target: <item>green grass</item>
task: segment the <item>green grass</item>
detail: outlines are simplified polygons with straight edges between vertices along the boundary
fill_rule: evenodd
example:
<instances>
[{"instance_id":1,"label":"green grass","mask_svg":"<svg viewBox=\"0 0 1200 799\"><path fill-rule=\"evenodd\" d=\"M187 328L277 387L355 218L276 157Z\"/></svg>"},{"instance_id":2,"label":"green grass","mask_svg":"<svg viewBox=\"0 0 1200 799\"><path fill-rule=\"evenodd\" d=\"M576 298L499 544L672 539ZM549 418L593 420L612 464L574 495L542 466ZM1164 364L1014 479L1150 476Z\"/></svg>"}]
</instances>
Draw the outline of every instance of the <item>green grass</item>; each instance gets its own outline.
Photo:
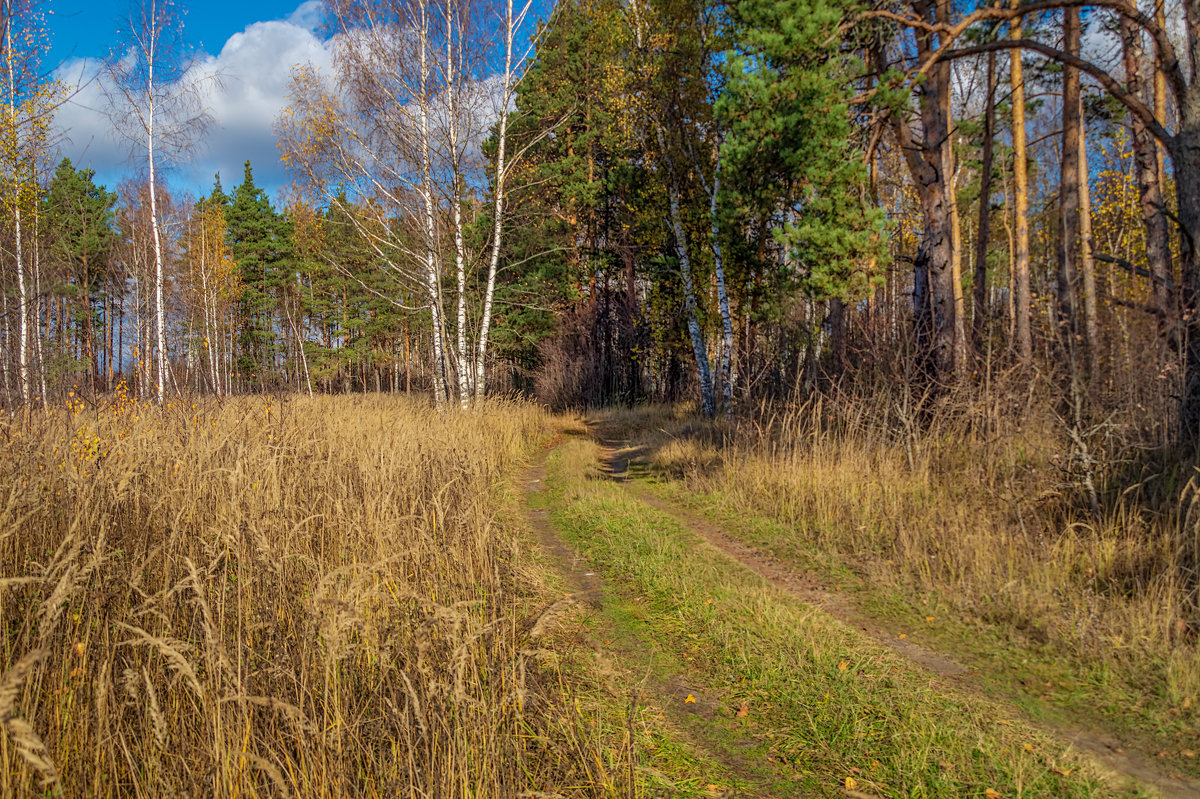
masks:
<instances>
[{"instance_id":1,"label":"green grass","mask_svg":"<svg viewBox=\"0 0 1200 799\"><path fill-rule=\"evenodd\" d=\"M818 543L819 538L774 520L729 510L730 504L720 491L702 491L642 470L630 471L638 476L638 488L683 507L716 524L728 534L776 558L793 569L816 575L827 588L852 596L860 613L875 620L911 631L912 641L949 655L972 668L974 678L988 695L1016 702L1030 717L1061 725L1093 725L1141 742L1151 754L1164 753L1159 759L1177 771L1200 775L1200 762L1181 753L1196 750L1193 726L1182 716L1163 711L1164 699L1156 694L1163 681L1162 663L1149 662L1143 681L1134 680L1128 671L1111 669L1104 660L1077 657L1060 647L1037 641L1036 634L1013 628L1006 619L989 619L964 614L961 605L935 591L918 591L902 582L883 582L867 579L851 560Z\"/></svg>"},{"instance_id":2,"label":"green grass","mask_svg":"<svg viewBox=\"0 0 1200 799\"><path fill-rule=\"evenodd\" d=\"M763 779L779 767L794 796L839 796L850 776L862 793L884 797L985 796L989 788L1006 797L1090 797L1134 795L1099 781L1079 758L989 700L961 695L880 646L787 595L717 552L672 518L629 496L620 486L595 477L595 444L571 439L551 455L548 476L552 521L604 575L623 602L610 603L608 622L656 653L647 668L665 675L672 667L703 691L717 711L700 726L712 727L700 738L718 742L734 734L754 739L759 749L747 751L747 759L764 759ZM744 704L750 712L742 719L735 714Z\"/></svg>"}]
</instances>

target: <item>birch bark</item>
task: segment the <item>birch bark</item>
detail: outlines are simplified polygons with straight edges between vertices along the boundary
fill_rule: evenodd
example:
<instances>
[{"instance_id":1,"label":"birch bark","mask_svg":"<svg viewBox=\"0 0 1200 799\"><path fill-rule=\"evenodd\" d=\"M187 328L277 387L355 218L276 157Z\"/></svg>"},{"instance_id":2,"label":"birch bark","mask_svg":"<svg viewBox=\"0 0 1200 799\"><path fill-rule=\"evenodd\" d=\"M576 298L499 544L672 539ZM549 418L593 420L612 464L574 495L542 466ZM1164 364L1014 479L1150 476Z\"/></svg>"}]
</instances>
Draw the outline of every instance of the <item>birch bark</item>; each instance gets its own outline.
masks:
<instances>
[{"instance_id":1,"label":"birch bark","mask_svg":"<svg viewBox=\"0 0 1200 799\"><path fill-rule=\"evenodd\" d=\"M429 82L430 78L428 0L419 0L419 84L418 111L421 153L421 194L423 206L423 215L426 287L431 314L432 366L435 404L443 406L448 400L440 283L440 272L436 250L435 205L429 125Z\"/></svg>"},{"instance_id":2,"label":"birch bark","mask_svg":"<svg viewBox=\"0 0 1200 799\"><path fill-rule=\"evenodd\" d=\"M16 161L19 157L19 122L16 103L17 85L15 76L12 25L14 10L12 0L5 0L5 55L8 101L10 146L14 160L12 178L12 197L14 220L14 251L15 269L18 286L18 379L23 403L27 405L31 402L31 387L29 357L29 292L25 277L22 234L22 186L20 165Z\"/></svg>"}]
</instances>

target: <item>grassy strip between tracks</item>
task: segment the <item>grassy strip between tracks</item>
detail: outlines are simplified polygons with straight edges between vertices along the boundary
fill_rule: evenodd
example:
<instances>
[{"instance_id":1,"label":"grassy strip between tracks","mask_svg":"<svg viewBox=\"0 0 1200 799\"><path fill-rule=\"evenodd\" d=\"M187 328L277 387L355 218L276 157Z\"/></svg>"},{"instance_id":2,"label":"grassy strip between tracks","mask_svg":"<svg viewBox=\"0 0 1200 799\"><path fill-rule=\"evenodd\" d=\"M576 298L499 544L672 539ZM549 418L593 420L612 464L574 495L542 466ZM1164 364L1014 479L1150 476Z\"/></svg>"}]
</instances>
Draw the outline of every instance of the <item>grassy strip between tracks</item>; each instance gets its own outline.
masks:
<instances>
[{"instance_id":1,"label":"grassy strip between tracks","mask_svg":"<svg viewBox=\"0 0 1200 799\"><path fill-rule=\"evenodd\" d=\"M552 453L547 469L552 522L607 577L610 593L623 599L605 604L606 623L639 640L655 655L641 668L674 669L713 700L716 707L700 743L741 734L759 743L763 760L782 770L795 795L1042 797L1089 797L1131 795L1100 780L1074 752L1018 720L1014 713L988 700L961 694L852 630L811 609L709 547L677 521L628 495L620 485L600 478L595 443L574 438Z\"/></svg>"}]
</instances>

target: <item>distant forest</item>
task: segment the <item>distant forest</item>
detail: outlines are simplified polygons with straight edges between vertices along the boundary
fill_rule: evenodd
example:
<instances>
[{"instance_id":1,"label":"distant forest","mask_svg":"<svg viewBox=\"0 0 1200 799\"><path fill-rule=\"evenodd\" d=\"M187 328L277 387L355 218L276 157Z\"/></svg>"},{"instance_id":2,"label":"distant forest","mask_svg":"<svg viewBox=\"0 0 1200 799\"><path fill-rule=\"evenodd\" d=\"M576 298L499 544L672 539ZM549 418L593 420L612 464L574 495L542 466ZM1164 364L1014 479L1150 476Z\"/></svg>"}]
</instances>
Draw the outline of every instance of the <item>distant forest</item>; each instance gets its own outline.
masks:
<instances>
[{"instance_id":1,"label":"distant forest","mask_svg":"<svg viewBox=\"0 0 1200 799\"><path fill-rule=\"evenodd\" d=\"M468 405L490 392L524 391L558 406L692 399L709 417L772 399L900 386L915 403L1043 379L1075 418L1131 413L1162 437L1194 442L1200 435L1200 0L978 3L817 0L560 0L540 22L513 0L332 0L325 6L335 74L296 66L290 104L276 123L280 152L295 181L277 205L256 186L249 162L239 184L196 198L174 197L160 175L204 139L204 86L190 85L179 7L138 0L109 71L114 117L142 162L116 190L96 185L93 172L52 156L51 119L72 89L48 81L37 57L53 30L44 7L4 0L0 250L0 387L10 408L117 386L160 400L169 393L429 391L439 403Z\"/></svg>"}]
</instances>

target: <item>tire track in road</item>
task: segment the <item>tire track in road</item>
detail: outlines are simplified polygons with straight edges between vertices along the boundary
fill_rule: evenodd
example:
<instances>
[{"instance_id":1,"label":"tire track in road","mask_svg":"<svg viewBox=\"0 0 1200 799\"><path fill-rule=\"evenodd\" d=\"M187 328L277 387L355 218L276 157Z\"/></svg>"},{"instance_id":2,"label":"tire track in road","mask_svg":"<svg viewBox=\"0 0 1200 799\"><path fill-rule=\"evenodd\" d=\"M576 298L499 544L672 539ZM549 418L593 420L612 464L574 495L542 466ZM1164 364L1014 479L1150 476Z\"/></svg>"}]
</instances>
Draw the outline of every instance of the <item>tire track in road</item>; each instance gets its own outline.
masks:
<instances>
[{"instance_id":1,"label":"tire track in road","mask_svg":"<svg viewBox=\"0 0 1200 799\"><path fill-rule=\"evenodd\" d=\"M633 689L638 702L651 705L662 713L672 730L682 735L687 743L724 767L739 782L756 787L749 793L727 789L713 796L728 799L736 797L777 798L762 787L765 773L775 770L771 763L752 754L763 742L728 724L722 703L682 674L657 674L639 668L636 675L630 664L645 662L644 653L635 652L634 648L647 642L622 640L615 633L607 641L593 640L598 660L615 664ZM524 504L527 526L537 544L548 557L567 590L567 599L603 617L606 587L601 571L582 557L560 534L551 521L544 503L533 503L529 500L546 492L546 464L550 454L563 441L559 437L542 450L525 472L522 488L526 499ZM724 733L719 739L702 733L703 728L721 724Z\"/></svg>"},{"instance_id":2,"label":"tire track in road","mask_svg":"<svg viewBox=\"0 0 1200 799\"><path fill-rule=\"evenodd\" d=\"M632 451L629 441L601 435L592 431L601 448L602 470L632 496L657 510L673 517L712 547L792 596L865 634L958 689L983 696L983 692L970 669L941 653L894 635L876 620L860 612L850 596L826 589L816 575L794 568L738 539L704 517L654 494L628 477L628 465ZM1029 723L1089 754L1101 769L1117 779L1132 779L1150 788L1165 799L1197 799L1200 795L1200 782L1188 776L1166 772L1148 755L1101 731L1047 723L1022 714Z\"/></svg>"}]
</instances>

